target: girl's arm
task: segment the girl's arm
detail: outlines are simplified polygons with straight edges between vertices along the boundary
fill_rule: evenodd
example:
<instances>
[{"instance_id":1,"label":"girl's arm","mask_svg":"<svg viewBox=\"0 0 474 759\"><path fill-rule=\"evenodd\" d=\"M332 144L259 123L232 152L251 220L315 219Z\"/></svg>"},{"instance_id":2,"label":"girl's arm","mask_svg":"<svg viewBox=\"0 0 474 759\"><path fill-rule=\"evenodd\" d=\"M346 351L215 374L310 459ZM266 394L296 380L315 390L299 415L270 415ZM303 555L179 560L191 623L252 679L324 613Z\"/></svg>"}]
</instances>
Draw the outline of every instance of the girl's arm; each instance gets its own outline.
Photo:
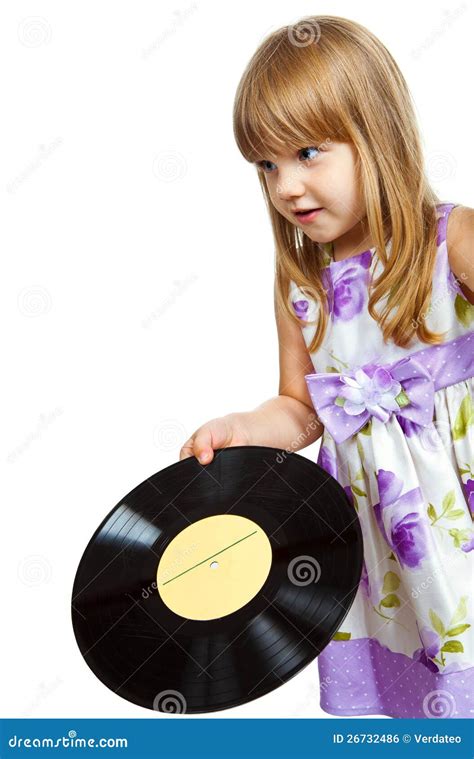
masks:
<instances>
[{"instance_id":1,"label":"girl's arm","mask_svg":"<svg viewBox=\"0 0 474 759\"><path fill-rule=\"evenodd\" d=\"M316 414L310 398L305 379L305 375L315 371L304 340L301 328L277 308L277 301L275 296L275 312L279 349L279 395L263 403L253 411L243 414L243 420L248 426L252 443L256 445L266 445L294 451L298 451L314 442L322 435L324 428Z\"/></svg>"},{"instance_id":2,"label":"girl's arm","mask_svg":"<svg viewBox=\"0 0 474 759\"><path fill-rule=\"evenodd\" d=\"M460 206L451 211L448 219L447 234L447 249L450 267L460 283L460 288L469 302L474 305L474 209Z\"/></svg>"},{"instance_id":3,"label":"girl's arm","mask_svg":"<svg viewBox=\"0 0 474 759\"><path fill-rule=\"evenodd\" d=\"M280 395L266 401L252 411L239 414L245 427L248 431L250 444L268 446L296 452L316 441L322 434L324 428L313 410L294 397L285 395Z\"/></svg>"}]
</instances>

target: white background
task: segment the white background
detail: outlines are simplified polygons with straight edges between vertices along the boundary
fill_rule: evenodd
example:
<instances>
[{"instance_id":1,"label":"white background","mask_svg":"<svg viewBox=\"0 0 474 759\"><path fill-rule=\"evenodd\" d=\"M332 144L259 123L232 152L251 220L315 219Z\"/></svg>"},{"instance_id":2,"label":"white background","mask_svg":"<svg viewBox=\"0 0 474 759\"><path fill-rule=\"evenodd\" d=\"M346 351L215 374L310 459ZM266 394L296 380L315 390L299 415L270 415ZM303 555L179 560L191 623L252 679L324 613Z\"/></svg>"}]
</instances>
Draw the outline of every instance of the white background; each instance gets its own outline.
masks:
<instances>
[{"instance_id":1,"label":"white background","mask_svg":"<svg viewBox=\"0 0 474 759\"><path fill-rule=\"evenodd\" d=\"M0 26L2 81L1 197L2 269L0 302L3 342L1 450L3 506L1 559L2 597L2 717L168 717L126 702L103 685L86 665L76 644L70 620L70 597L76 569L86 544L103 517L137 484L178 459L181 445L202 422L231 411L249 410L278 393L277 341L273 315L273 240L255 170L240 156L232 134L232 107L236 86L251 55L268 32L308 14L325 13L349 17L369 27L391 51L407 79L416 104L430 177L441 199L474 207L472 147L472 3L432 1L383 4L372 2L242 2L231 6L216 2L50 2L38 0L4 6ZM289 682L262 698L208 717L328 717L320 708L316 660ZM301 454L316 460L318 442Z\"/></svg>"}]
</instances>

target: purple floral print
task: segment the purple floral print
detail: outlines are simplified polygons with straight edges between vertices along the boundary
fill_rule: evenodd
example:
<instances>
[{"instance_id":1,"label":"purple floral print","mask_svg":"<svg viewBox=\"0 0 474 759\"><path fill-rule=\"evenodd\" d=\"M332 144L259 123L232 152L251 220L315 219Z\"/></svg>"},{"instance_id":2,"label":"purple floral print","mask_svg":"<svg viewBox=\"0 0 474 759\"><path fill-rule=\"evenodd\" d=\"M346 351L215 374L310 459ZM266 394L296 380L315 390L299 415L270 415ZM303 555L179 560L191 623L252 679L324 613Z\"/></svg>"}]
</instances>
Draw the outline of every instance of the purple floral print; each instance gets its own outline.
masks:
<instances>
[{"instance_id":1,"label":"purple floral print","mask_svg":"<svg viewBox=\"0 0 474 759\"><path fill-rule=\"evenodd\" d=\"M432 661L432 658L437 656L441 647L441 640L437 633L429 628L426 627L421 630L420 636L422 640L422 647L418 648L413 654L413 659L420 662L433 672L438 672L439 669L435 662Z\"/></svg>"},{"instance_id":2,"label":"purple floral print","mask_svg":"<svg viewBox=\"0 0 474 759\"><path fill-rule=\"evenodd\" d=\"M470 551L474 550L474 531L466 542L461 545L461 550L466 553L470 552Z\"/></svg>"},{"instance_id":3,"label":"purple floral print","mask_svg":"<svg viewBox=\"0 0 474 759\"><path fill-rule=\"evenodd\" d=\"M468 479L464 485L464 489L467 496L467 500L471 515L474 515L474 479Z\"/></svg>"},{"instance_id":4,"label":"purple floral print","mask_svg":"<svg viewBox=\"0 0 474 759\"><path fill-rule=\"evenodd\" d=\"M420 515L416 512L410 512L399 521L392 517L392 530L391 535L392 545L402 564L410 567L414 567L418 566L425 554L425 546L423 526L420 520Z\"/></svg>"},{"instance_id":5,"label":"purple floral print","mask_svg":"<svg viewBox=\"0 0 474 759\"><path fill-rule=\"evenodd\" d=\"M367 286L369 279L369 273L372 257L370 249L359 256L352 257L356 260L347 259L347 265L343 265L339 268L324 270L324 278L327 290L329 310L334 320L348 321L361 312L367 298ZM332 276L326 273L332 271Z\"/></svg>"},{"instance_id":6,"label":"purple floral print","mask_svg":"<svg viewBox=\"0 0 474 759\"><path fill-rule=\"evenodd\" d=\"M307 315L309 304L307 300L298 300L296 301L292 301L293 308L298 318L305 320L307 319Z\"/></svg>"},{"instance_id":7,"label":"purple floral print","mask_svg":"<svg viewBox=\"0 0 474 759\"><path fill-rule=\"evenodd\" d=\"M352 506L354 506L354 500L351 486L349 485L345 486L344 485L344 490Z\"/></svg>"},{"instance_id":8,"label":"purple floral print","mask_svg":"<svg viewBox=\"0 0 474 759\"><path fill-rule=\"evenodd\" d=\"M370 599L370 583L367 570L365 559L363 561L360 585L366 597Z\"/></svg>"},{"instance_id":9,"label":"purple floral print","mask_svg":"<svg viewBox=\"0 0 474 759\"><path fill-rule=\"evenodd\" d=\"M387 542L398 558L401 564L411 568L419 566L426 554L427 530L425 525L421 518L421 512L424 502L420 488L415 488L402 495L403 481L393 472L381 468L377 473L377 480L380 502L374 505L374 511L378 525ZM388 533L385 527L383 511L390 506L390 517Z\"/></svg>"},{"instance_id":10,"label":"purple floral print","mask_svg":"<svg viewBox=\"0 0 474 759\"><path fill-rule=\"evenodd\" d=\"M400 425L406 437L411 437L414 435L419 435L423 430L423 426L411 421L401 415L397 417Z\"/></svg>"},{"instance_id":11,"label":"purple floral print","mask_svg":"<svg viewBox=\"0 0 474 759\"><path fill-rule=\"evenodd\" d=\"M327 446L321 445L317 462L326 472L336 479L338 475L336 457Z\"/></svg>"}]
</instances>

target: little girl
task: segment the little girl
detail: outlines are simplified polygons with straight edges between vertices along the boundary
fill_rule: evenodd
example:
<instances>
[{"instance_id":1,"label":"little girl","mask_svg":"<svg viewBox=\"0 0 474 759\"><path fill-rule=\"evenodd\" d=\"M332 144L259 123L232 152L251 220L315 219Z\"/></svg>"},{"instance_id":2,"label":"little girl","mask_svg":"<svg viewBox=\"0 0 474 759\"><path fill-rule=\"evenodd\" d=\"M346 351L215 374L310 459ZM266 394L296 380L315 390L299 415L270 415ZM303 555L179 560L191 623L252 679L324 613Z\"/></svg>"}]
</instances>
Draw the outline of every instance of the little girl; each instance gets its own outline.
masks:
<instances>
[{"instance_id":1,"label":"little girl","mask_svg":"<svg viewBox=\"0 0 474 759\"><path fill-rule=\"evenodd\" d=\"M407 84L390 53L372 33L353 21L333 16L313 16L273 32L263 42L247 66L237 90L234 109L234 130L238 147L247 160L255 163L270 215L276 248L275 309L279 341L280 379L279 394L252 411L213 419L199 428L181 448L180 459L195 455L202 464L211 462L214 449L237 445L262 445L297 451L322 437L317 463L342 484L360 520L364 543L364 567L356 598L338 633L318 657L322 709L336 715L387 715L393 717L473 717L474 653L472 633L472 560L474 543L470 508L474 502L474 209L438 200L424 173L421 143Z\"/></svg>"}]
</instances>

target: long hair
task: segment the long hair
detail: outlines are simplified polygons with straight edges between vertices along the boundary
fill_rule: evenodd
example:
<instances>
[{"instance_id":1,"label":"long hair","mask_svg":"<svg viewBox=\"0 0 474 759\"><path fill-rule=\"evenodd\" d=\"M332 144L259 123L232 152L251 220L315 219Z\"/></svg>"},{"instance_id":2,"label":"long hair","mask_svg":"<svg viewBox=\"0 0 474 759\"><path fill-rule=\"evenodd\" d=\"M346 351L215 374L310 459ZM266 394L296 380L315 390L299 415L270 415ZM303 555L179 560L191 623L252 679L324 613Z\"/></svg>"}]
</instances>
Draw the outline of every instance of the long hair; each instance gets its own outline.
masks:
<instances>
[{"instance_id":1,"label":"long hair","mask_svg":"<svg viewBox=\"0 0 474 759\"><path fill-rule=\"evenodd\" d=\"M436 196L425 175L421 141L408 86L394 59L382 43L365 27L349 19L325 15L304 17L294 25L282 27L266 36L250 60L237 87L233 115L234 134L239 149L246 160L257 164L266 151L297 150L309 145L322 145L329 138L355 146L367 216L367 226L375 246L375 254L383 264L383 272L369 284L368 311L382 329L385 343L391 338L398 346L407 346L415 333L420 341L436 344L442 341L443 334L430 331L422 314L429 313L432 279L437 247ZM257 171L271 221L275 245L276 303L301 325L302 321L292 308L289 290L292 280L319 304L317 320L302 323L317 325L308 352L314 352L323 341L328 319L328 300L322 277L324 249L278 212L271 201L262 168ZM382 308L379 314L375 307L380 300Z\"/></svg>"}]
</instances>

